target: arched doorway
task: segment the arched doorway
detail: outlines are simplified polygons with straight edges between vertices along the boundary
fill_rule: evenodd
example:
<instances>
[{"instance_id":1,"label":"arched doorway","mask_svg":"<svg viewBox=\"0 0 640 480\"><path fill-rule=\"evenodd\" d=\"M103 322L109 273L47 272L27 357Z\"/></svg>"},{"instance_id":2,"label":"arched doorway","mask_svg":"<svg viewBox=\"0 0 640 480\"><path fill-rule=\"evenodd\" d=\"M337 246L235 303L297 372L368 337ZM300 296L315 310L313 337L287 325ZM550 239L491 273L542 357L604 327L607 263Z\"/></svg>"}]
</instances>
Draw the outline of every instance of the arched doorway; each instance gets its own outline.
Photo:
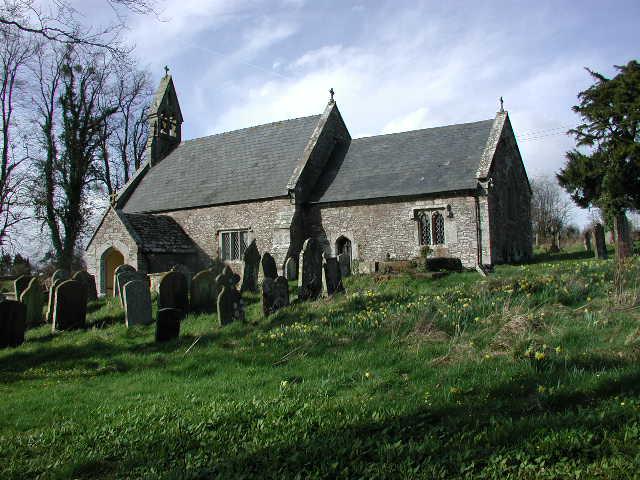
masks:
<instances>
[{"instance_id":1,"label":"arched doorway","mask_svg":"<svg viewBox=\"0 0 640 480\"><path fill-rule=\"evenodd\" d=\"M336 241L335 248L336 254L339 255L341 272L343 276L347 276L351 273L352 255L352 245L351 240L344 236L340 236Z\"/></svg>"},{"instance_id":2,"label":"arched doorway","mask_svg":"<svg viewBox=\"0 0 640 480\"><path fill-rule=\"evenodd\" d=\"M124 263L124 255L111 246L103 255L101 264L102 280L102 285L104 285L104 293L108 296L113 296L114 287L113 283L114 279L114 272L116 268Z\"/></svg>"}]
</instances>

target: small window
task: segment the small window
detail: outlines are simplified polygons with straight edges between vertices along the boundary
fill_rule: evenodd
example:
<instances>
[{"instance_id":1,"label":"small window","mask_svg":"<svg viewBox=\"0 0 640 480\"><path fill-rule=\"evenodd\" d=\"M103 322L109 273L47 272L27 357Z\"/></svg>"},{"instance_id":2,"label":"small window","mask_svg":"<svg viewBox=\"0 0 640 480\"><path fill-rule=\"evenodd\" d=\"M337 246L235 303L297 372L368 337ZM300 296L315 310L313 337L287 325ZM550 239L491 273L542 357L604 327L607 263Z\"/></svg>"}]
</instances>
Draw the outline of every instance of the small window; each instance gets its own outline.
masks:
<instances>
[{"instance_id":1,"label":"small window","mask_svg":"<svg viewBox=\"0 0 640 480\"><path fill-rule=\"evenodd\" d=\"M431 230L429 217L427 212L420 212L418 216L420 243L420 245L431 245Z\"/></svg>"},{"instance_id":2,"label":"small window","mask_svg":"<svg viewBox=\"0 0 640 480\"><path fill-rule=\"evenodd\" d=\"M427 211L419 211L417 217L419 228L419 239L420 245L443 245L445 241L444 216L438 211L433 212Z\"/></svg>"},{"instance_id":3,"label":"small window","mask_svg":"<svg viewBox=\"0 0 640 480\"><path fill-rule=\"evenodd\" d=\"M439 212L434 212L432 216L433 239L433 243L437 245L446 243L445 242L444 219L443 215Z\"/></svg>"},{"instance_id":4,"label":"small window","mask_svg":"<svg viewBox=\"0 0 640 480\"><path fill-rule=\"evenodd\" d=\"M248 242L248 230L237 230L235 231L226 231L220 232L220 251L222 260L242 260L245 249L246 250Z\"/></svg>"}]
</instances>

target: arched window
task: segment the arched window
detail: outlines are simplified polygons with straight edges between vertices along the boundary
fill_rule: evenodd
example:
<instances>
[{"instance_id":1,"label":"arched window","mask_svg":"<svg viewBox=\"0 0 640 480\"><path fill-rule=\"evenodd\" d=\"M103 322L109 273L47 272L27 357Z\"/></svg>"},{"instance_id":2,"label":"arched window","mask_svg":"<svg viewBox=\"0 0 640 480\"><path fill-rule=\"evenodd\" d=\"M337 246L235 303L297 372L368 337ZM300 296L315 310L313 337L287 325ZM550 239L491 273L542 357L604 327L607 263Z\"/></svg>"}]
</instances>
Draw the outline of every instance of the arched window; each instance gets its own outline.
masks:
<instances>
[{"instance_id":1,"label":"arched window","mask_svg":"<svg viewBox=\"0 0 640 480\"><path fill-rule=\"evenodd\" d=\"M445 243L444 218L440 212L434 212L432 216L433 240L433 244L439 245Z\"/></svg>"},{"instance_id":2,"label":"arched window","mask_svg":"<svg viewBox=\"0 0 640 480\"><path fill-rule=\"evenodd\" d=\"M431 229L429 217L427 212L420 212L418 216L419 229L420 245L431 245Z\"/></svg>"}]
</instances>

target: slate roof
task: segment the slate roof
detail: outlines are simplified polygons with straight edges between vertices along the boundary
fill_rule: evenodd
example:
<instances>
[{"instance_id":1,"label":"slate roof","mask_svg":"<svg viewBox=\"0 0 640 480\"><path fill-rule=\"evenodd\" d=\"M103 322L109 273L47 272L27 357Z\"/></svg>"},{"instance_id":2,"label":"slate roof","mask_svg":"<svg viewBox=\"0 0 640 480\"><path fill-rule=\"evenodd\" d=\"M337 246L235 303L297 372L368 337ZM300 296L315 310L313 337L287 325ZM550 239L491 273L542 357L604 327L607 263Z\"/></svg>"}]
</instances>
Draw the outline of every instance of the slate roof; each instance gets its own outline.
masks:
<instances>
[{"instance_id":1,"label":"slate roof","mask_svg":"<svg viewBox=\"0 0 640 480\"><path fill-rule=\"evenodd\" d=\"M209 205L283 196L288 194L286 185L310 138L321 116L317 115L251 127L183 142L170 154L146 173L123 207L123 212L157 212Z\"/></svg>"},{"instance_id":2,"label":"slate roof","mask_svg":"<svg viewBox=\"0 0 640 480\"><path fill-rule=\"evenodd\" d=\"M311 201L320 203L425 194L477 188L476 173L494 121L490 120L354 139L344 157L335 159L333 164L327 165L311 197Z\"/></svg>"},{"instance_id":3,"label":"slate roof","mask_svg":"<svg viewBox=\"0 0 640 480\"><path fill-rule=\"evenodd\" d=\"M138 245L146 252L177 253L190 253L196 251L196 246L176 221L172 217L160 215L140 214L123 213L119 212L120 217Z\"/></svg>"}]
</instances>

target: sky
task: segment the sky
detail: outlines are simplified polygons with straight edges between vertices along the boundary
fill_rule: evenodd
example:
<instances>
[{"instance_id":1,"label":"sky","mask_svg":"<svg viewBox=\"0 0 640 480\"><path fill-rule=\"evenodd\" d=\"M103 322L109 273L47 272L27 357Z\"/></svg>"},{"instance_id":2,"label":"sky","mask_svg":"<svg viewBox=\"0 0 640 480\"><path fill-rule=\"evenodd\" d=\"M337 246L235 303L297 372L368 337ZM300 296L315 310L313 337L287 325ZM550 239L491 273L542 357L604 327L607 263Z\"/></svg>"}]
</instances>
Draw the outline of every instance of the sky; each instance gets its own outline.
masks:
<instances>
[{"instance_id":1,"label":"sky","mask_svg":"<svg viewBox=\"0 0 640 480\"><path fill-rule=\"evenodd\" d=\"M610 75L615 73L614 67L638 57L638 27L640 11L639 1L428 1L214 0L159 0L156 15L128 15L126 39L135 45L134 54L158 83L168 64L177 90L184 119L183 140L279 120L321 113L327 104L330 87L353 138L494 118L502 95L516 134L528 176L551 175L562 167L565 153L575 145L565 132L579 120L571 110L578 92L593 83L585 67ZM97 26L115 17L106 0L73 0L84 23ZM589 221L588 213L575 209L575 222L581 225Z\"/></svg>"}]
</instances>

